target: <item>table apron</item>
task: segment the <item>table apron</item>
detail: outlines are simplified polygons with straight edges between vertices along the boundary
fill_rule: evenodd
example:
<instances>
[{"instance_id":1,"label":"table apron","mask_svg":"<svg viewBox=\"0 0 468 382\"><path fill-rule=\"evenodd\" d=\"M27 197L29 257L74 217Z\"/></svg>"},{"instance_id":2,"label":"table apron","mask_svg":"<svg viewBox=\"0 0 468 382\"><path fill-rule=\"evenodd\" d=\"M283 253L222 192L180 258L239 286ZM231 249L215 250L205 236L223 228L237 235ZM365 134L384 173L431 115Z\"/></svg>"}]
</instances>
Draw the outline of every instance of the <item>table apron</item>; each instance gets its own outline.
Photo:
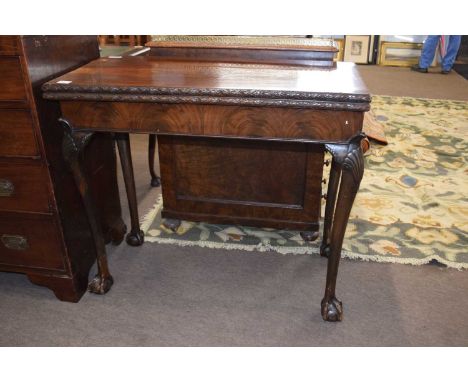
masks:
<instances>
[{"instance_id":1,"label":"table apron","mask_svg":"<svg viewBox=\"0 0 468 382\"><path fill-rule=\"evenodd\" d=\"M256 139L289 140L297 141L345 143L362 130L364 112L358 111L325 110L294 108L183 104L166 104L119 102L69 101L61 101L62 115L77 129L87 129L97 131L143 133L158 134Z\"/></svg>"}]
</instances>

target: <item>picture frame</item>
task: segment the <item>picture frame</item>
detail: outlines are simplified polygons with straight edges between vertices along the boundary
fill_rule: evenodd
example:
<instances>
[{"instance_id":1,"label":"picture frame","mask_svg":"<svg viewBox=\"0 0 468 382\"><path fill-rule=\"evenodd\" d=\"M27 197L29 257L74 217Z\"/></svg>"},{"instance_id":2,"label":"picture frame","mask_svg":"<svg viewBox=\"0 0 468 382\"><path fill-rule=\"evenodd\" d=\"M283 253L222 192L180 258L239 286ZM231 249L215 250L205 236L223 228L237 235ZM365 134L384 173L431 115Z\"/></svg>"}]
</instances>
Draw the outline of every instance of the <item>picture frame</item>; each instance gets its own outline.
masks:
<instances>
[{"instance_id":1,"label":"picture frame","mask_svg":"<svg viewBox=\"0 0 468 382\"><path fill-rule=\"evenodd\" d=\"M391 42L383 41L380 43L379 56L379 64L385 66L397 66L408 67L418 63L423 43L401 42Z\"/></svg>"},{"instance_id":2,"label":"picture frame","mask_svg":"<svg viewBox=\"0 0 468 382\"><path fill-rule=\"evenodd\" d=\"M393 42L381 41L379 48L379 59L378 64L385 66L394 66L409 67L419 62L419 58L421 54L423 43L405 42ZM438 52L434 57L433 61L430 66L432 67L437 66L440 62L440 55Z\"/></svg>"},{"instance_id":3,"label":"picture frame","mask_svg":"<svg viewBox=\"0 0 468 382\"><path fill-rule=\"evenodd\" d=\"M358 63L363 64L367 64L369 55L370 35L345 35L344 57L344 61Z\"/></svg>"},{"instance_id":4,"label":"picture frame","mask_svg":"<svg viewBox=\"0 0 468 382\"><path fill-rule=\"evenodd\" d=\"M341 39L335 39L334 41L337 43L338 49L339 50L335 58L335 61L343 61L344 59L344 50L345 42L344 38L339 38Z\"/></svg>"}]
</instances>

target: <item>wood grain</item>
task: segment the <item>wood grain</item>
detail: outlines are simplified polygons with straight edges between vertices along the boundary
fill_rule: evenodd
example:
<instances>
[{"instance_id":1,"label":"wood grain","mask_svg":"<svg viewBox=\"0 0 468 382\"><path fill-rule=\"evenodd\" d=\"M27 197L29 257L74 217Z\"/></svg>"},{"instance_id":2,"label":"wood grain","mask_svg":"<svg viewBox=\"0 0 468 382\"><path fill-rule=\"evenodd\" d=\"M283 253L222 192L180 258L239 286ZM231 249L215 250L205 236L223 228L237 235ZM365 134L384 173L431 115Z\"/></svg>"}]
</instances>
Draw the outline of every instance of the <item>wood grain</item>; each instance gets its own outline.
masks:
<instances>
[{"instance_id":1,"label":"wood grain","mask_svg":"<svg viewBox=\"0 0 468 382\"><path fill-rule=\"evenodd\" d=\"M341 63L335 68L328 69L306 68L300 66L189 61L184 62L136 56L118 59L102 58L47 83L43 87L46 98L61 100L74 95L84 100L88 96L92 99L101 96L115 95L113 101L124 100L132 101L130 97L155 95L182 96L229 97L239 99L271 100L276 99L303 101L326 101L336 103L354 103L369 104L370 97L354 65L350 63ZM155 102L152 98L147 102Z\"/></svg>"},{"instance_id":2,"label":"wood grain","mask_svg":"<svg viewBox=\"0 0 468 382\"><path fill-rule=\"evenodd\" d=\"M62 111L65 118L78 127L107 131L128 131L134 133L178 134L205 136L274 139L282 139L316 141L346 141L361 130L363 114L359 112L315 110L307 109L264 108L236 106L200 105L171 105L143 103L97 102L62 102Z\"/></svg>"},{"instance_id":3,"label":"wood grain","mask_svg":"<svg viewBox=\"0 0 468 382\"><path fill-rule=\"evenodd\" d=\"M19 41L18 36L10 36L0 35L0 55L15 55L20 54L21 50Z\"/></svg>"},{"instance_id":4,"label":"wood grain","mask_svg":"<svg viewBox=\"0 0 468 382\"><path fill-rule=\"evenodd\" d=\"M20 61L18 57L10 57L0 56L0 101L19 101L27 99Z\"/></svg>"},{"instance_id":5,"label":"wood grain","mask_svg":"<svg viewBox=\"0 0 468 382\"><path fill-rule=\"evenodd\" d=\"M304 144L277 142L258 142L239 140L161 136L158 144L160 157L162 185L164 204L163 216L168 217L188 218L192 220L245 225L284 228L317 230L321 192L321 185L323 152L316 146Z\"/></svg>"},{"instance_id":6,"label":"wood grain","mask_svg":"<svg viewBox=\"0 0 468 382\"><path fill-rule=\"evenodd\" d=\"M199 61L233 62L242 63L256 63L267 62L271 64L298 65L326 67L333 67L337 65L333 60L334 52L311 52L303 50L283 49L285 50L258 50L242 48L236 49L222 47L216 48L180 47L159 47L147 44L147 46L151 46L150 55L156 57L163 59L173 59L185 61L191 61L195 59Z\"/></svg>"},{"instance_id":7,"label":"wood grain","mask_svg":"<svg viewBox=\"0 0 468 382\"><path fill-rule=\"evenodd\" d=\"M4 110L0 109L0 156L36 157L40 156L33 129L33 123L30 112L25 110Z\"/></svg>"}]
</instances>

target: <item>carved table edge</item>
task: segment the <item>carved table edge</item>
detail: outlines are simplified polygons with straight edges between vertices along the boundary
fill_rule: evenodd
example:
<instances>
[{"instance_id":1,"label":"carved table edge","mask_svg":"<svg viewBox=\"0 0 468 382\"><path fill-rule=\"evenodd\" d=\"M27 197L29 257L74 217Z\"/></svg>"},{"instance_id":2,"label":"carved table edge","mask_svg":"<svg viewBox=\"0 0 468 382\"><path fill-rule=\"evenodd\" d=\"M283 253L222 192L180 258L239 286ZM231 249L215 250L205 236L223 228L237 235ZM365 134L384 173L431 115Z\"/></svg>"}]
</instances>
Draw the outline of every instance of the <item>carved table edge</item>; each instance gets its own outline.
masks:
<instances>
[{"instance_id":1,"label":"carved table edge","mask_svg":"<svg viewBox=\"0 0 468 382\"><path fill-rule=\"evenodd\" d=\"M132 102L176 104L182 103L187 104L205 104L235 106L282 107L309 108L313 109L353 111L363 112L371 110L369 102L340 102L319 100L287 99L246 98L202 96L170 95L119 94L85 93L51 92L47 92L43 94L44 99L62 101L95 101L118 102Z\"/></svg>"},{"instance_id":2,"label":"carved table edge","mask_svg":"<svg viewBox=\"0 0 468 382\"><path fill-rule=\"evenodd\" d=\"M247 98L265 98L270 99L275 98L286 99L315 100L345 102L362 102L369 103L372 97L367 93L357 94L326 92L314 92L285 90L251 89L202 88L182 88L162 87L140 86L125 86L87 85L63 84L48 82L42 85L42 91L47 92L86 93L111 94L165 95L188 96L213 96L224 97Z\"/></svg>"}]
</instances>

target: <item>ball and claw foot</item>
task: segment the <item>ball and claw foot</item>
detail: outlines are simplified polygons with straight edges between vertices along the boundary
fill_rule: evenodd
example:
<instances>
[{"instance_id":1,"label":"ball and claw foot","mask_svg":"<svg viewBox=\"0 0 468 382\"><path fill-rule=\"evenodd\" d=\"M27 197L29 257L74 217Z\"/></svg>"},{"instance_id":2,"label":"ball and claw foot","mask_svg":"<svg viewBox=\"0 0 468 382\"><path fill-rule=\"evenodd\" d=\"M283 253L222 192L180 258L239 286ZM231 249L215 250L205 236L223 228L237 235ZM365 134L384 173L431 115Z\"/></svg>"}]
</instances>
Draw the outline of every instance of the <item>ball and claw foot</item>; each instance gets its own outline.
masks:
<instances>
[{"instance_id":1,"label":"ball and claw foot","mask_svg":"<svg viewBox=\"0 0 468 382\"><path fill-rule=\"evenodd\" d=\"M300 234L303 240L307 242L312 242L316 240L319 236L319 232L315 231L302 231L304 232L300 232Z\"/></svg>"},{"instance_id":2,"label":"ball and claw foot","mask_svg":"<svg viewBox=\"0 0 468 382\"><path fill-rule=\"evenodd\" d=\"M127 234L126 239L127 244L131 246L139 246L143 244L144 242L144 235L143 231L139 230L135 232L133 232L133 231Z\"/></svg>"},{"instance_id":3,"label":"ball and claw foot","mask_svg":"<svg viewBox=\"0 0 468 382\"><path fill-rule=\"evenodd\" d=\"M112 285L113 285L113 279L111 275L105 278L102 278L98 273L93 280L88 284L88 291L92 293L101 294L105 294L110 290Z\"/></svg>"},{"instance_id":4,"label":"ball and claw foot","mask_svg":"<svg viewBox=\"0 0 468 382\"><path fill-rule=\"evenodd\" d=\"M150 184L151 184L151 187L158 187L162 184L161 183L160 177L156 176L157 177L152 177Z\"/></svg>"},{"instance_id":5,"label":"ball and claw foot","mask_svg":"<svg viewBox=\"0 0 468 382\"><path fill-rule=\"evenodd\" d=\"M342 302L335 297L328 300L323 299L321 303L321 311L323 320L327 321L332 322L342 321L343 317L343 309Z\"/></svg>"},{"instance_id":6,"label":"ball and claw foot","mask_svg":"<svg viewBox=\"0 0 468 382\"><path fill-rule=\"evenodd\" d=\"M176 219L172 219L166 218L168 219L164 219L163 223L164 227L174 232L175 233L181 224L181 220Z\"/></svg>"},{"instance_id":7,"label":"ball and claw foot","mask_svg":"<svg viewBox=\"0 0 468 382\"><path fill-rule=\"evenodd\" d=\"M320 247L320 256L328 258L329 256L330 250L330 246L327 244L323 244L322 242L322 245Z\"/></svg>"}]
</instances>

